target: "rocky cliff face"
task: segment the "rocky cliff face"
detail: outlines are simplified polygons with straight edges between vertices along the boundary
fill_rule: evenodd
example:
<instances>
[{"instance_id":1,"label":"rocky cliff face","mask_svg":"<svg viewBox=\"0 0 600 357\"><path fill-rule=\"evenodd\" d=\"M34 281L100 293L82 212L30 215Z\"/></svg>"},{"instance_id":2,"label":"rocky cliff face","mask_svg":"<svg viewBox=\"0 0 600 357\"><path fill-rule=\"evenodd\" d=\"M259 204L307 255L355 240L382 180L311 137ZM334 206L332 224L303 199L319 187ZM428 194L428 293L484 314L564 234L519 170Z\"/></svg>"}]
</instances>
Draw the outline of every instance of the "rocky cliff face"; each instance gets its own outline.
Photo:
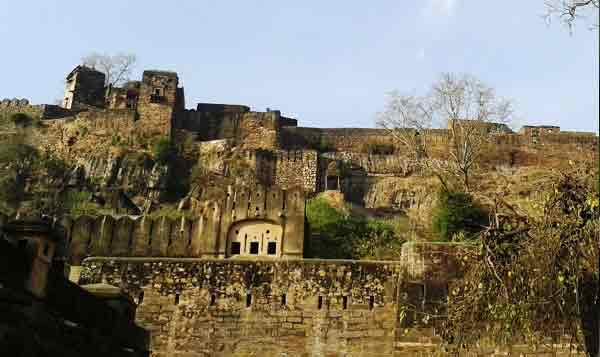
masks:
<instances>
[{"instance_id":1,"label":"rocky cliff face","mask_svg":"<svg viewBox=\"0 0 600 357\"><path fill-rule=\"evenodd\" d=\"M435 201L437 188L437 181L432 178L421 178L413 176L408 178L395 177L373 178L367 186L364 198L365 207L370 208L392 208L404 211L409 214L414 213L416 220L425 211L429 210Z\"/></svg>"},{"instance_id":2,"label":"rocky cliff face","mask_svg":"<svg viewBox=\"0 0 600 357\"><path fill-rule=\"evenodd\" d=\"M87 181L94 183L98 183L100 187L107 188L120 188L131 198L138 196L142 196L147 199L152 200L158 200L161 192L166 186L168 175L168 170L167 166L155 163L149 156L136 153L126 153L128 154L118 155L109 154L103 155L96 155L92 154L78 157L76 161L76 167L73 172L71 180L76 184L81 184Z\"/></svg>"}]
</instances>

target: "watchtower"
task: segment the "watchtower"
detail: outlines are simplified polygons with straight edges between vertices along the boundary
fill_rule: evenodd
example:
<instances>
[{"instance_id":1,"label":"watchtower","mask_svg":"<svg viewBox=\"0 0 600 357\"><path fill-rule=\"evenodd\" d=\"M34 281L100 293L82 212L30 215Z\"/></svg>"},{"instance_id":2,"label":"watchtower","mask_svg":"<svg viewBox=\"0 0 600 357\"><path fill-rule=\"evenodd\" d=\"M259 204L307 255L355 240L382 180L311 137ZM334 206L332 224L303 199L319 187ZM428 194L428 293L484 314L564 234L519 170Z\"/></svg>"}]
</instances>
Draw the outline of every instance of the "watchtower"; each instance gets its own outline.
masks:
<instances>
[{"instance_id":1,"label":"watchtower","mask_svg":"<svg viewBox=\"0 0 600 357\"><path fill-rule=\"evenodd\" d=\"M86 106L91 106L100 107L104 106L104 96L105 74L92 68L82 65L78 65L66 76L66 87L62 105L63 108L76 110Z\"/></svg>"},{"instance_id":2,"label":"watchtower","mask_svg":"<svg viewBox=\"0 0 600 357\"><path fill-rule=\"evenodd\" d=\"M170 135L170 130L175 113L175 109L180 99L178 96L178 77L176 73L168 71L147 70L143 72L137 105L137 109L142 130L151 135Z\"/></svg>"}]
</instances>

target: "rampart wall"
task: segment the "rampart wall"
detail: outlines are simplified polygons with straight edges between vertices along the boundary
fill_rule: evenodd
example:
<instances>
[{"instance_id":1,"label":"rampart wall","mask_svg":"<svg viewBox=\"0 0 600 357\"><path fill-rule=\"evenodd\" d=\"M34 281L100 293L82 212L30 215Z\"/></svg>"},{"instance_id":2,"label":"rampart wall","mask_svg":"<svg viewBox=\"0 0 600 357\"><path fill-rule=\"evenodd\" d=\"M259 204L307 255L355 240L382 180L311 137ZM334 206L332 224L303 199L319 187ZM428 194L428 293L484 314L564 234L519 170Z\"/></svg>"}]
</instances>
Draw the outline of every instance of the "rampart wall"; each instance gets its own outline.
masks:
<instances>
[{"instance_id":1,"label":"rampart wall","mask_svg":"<svg viewBox=\"0 0 600 357\"><path fill-rule=\"evenodd\" d=\"M297 127L282 127L281 132L282 147L287 148L314 148L322 151L367 152L372 148L378 145L394 147L394 141L391 135L384 129L356 128L319 128ZM531 145L572 144L597 146L599 137L594 133L582 132L569 132L564 131L555 133L536 136L520 134L490 134L491 144L496 145L523 146ZM429 132L432 145L441 145L446 143L448 135L447 129L433 129Z\"/></svg>"},{"instance_id":2,"label":"rampart wall","mask_svg":"<svg viewBox=\"0 0 600 357\"><path fill-rule=\"evenodd\" d=\"M226 199L222 202L204 202L193 211L200 212L199 217L192 219L185 217L174 219L164 217L154 218L147 216L136 217L88 216L81 216L74 218L64 218L62 223L66 231L68 249L70 253L69 261L74 265L79 265L84 258L89 256L170 257L226 257L230 230L234 223L247 221L270 222L281 227L283 232L281 252L281 257L301 257L303 252L304 238L304 194L299 190L269 190L259 187L254 190L244 189L229 190Z\"/></svg>"},{"instance_id":3,"label":"rampart wall","mask_svg":"<svg viewBox=\"0 0 600 357\"><path fill-rule=\"evenodd\" d=\"M396 347L396 290L400 266L394 263L346 262L309 260L271 262L259 261L177 261L142 259L110 259L93 258L86 261L82 283L104 281L122 287L138 300L137 323L151 331L152 356L181 356L197 353L215 356L276 356L331 355L376 356L392 355Z\"/></svg>"},{"instance_id":4,"label":"rampart wall","mask_svg":"<svg viewBox=\"0 0 600 357\"><path fill-rule=\"evenodd\" d=\"M389 175L398 176L407 176L418 170L418 163L412 159L398 155L384 155L363 153L351 152L328 152L323 154L324 157L330 160L338 160L346 163L348 166L360 168L370 175L380 175L385 176Z\"/></svg>"},{"instance_id":5,"label":"rampart wall","mask_svg":"<svg viewBox=\"0 0 600 357\"><path fill-rule=\"evenodd\" d=\"M469 246L458 244L410 243L403 248L401 261L391 262L305 259L301 260L237 260L93 257L85 260L80 282L85 284L102 282L121 287L138 302L136 323L150 331L152 356L182 356L195 355L228 356L424 356L440 353L441 338L436 334L432 324L424 325L416 319L421 312L439 308L445 299L448 281L460 275L459 259L461 251ZM533 356L545 356L557 352L546 348L534 349L515 345L512 351ZM496 347L482 347L472 353L481 356L498 356ZM567 356L569 351L562 351L555 356Z\"/></svg>"}]
</instances>

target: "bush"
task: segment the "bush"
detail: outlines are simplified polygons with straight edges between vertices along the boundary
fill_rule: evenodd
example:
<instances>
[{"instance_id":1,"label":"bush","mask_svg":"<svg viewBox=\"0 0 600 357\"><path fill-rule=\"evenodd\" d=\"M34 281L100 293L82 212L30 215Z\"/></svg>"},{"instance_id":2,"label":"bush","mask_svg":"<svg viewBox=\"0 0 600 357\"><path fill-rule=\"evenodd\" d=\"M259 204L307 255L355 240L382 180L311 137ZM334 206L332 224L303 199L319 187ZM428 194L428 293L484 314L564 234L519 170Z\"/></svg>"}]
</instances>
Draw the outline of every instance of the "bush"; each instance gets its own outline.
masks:
<instances>
[{"instance_id":1,"label":"bush","mask_svg":"<svg viewBox=\"0 0 600 357\"><path fill-rule=\"evenodd\" d=\"M389 155L394 154L395 148L393 144L373 142L374 141L368 141L360 144L359 150L364 153L376 155Z\"/></svg>"},{"instance_id":2,"label":"bush","mask_svg":"<svg viewBox=\"0 0 600 357\"><path fill-rule=\"evenodd\" d=\"M308 223L313 234L307 249L307 255L313 257L335 259L389 259L397 257L400 246L403 242L398 238L394 231L394 227L390 224L381 220L363 218L345 214L332 207L324 198L316 198L308 201L306 211Z\"/></svg>"},{"instance_id":3,"label":"bush","mask_svg":"<svg viewBox=\"0 0 600 357\"><path fill-rule=\"evenodd\" d=\"M160 138L153 146L153 153L155 161L160 164L165 165L167 164L176 157L176 150L168 138Z\"/></svg>"},{"instance_id":4,"label":"bush","mask_svg":"<svg viewBox=\"0 0 600 357\"><path fill-rule=\"evenodd\" d=\"M335 147L327 138L321 137L318 142L314 143L313 145L313 149L319 152L327 152L336 151Z\"/></svg>"},{"instance_id":5,"label":"bush","mask_svg":"<svg viewBox=\"0 0 600 357\"><path fill-rule=\"evenodd\" d=\"M471 195L463 192L449 192L445 190L440 190L438 194L438 205L433 209L432 220L432 229L441 239L446 241L451 239L455 234L462 233L466 239L472 238L477 233L481 231L483 227L489 225L489 219L487 211L476 202Z\"/></svg>"},{"instance_id":6,"label":"bush","mask_svg":"<svg viewBox=\"0 0 600 357\"><path fill-rule=\"evenodd\" d=\"M10 119L16 126L21 127L27 127L31 126L34 122L34 119L30 116L24 113L15 113L10 116Z\"/></svg>"}]
</instances>

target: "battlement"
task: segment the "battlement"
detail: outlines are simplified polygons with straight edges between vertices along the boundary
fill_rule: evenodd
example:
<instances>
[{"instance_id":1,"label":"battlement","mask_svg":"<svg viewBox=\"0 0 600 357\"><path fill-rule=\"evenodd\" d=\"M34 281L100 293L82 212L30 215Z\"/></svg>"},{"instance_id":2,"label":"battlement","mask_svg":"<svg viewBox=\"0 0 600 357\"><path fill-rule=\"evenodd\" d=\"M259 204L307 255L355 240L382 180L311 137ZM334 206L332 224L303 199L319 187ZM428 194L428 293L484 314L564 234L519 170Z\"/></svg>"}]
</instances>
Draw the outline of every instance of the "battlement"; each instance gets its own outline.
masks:
<instances>
[{"instance_id":1,"label":"battlement","mask_svg":"<svg viewBox=\"0 0 600 357\"><path fill-rule=\"evenodd\" d=\"M219 345L232 356L241 351L268 356L278 356L284 353L304 354L310 352L321 356L326 351L346 352L361 355L389 355L403 351L404 342L411 342L410 337L397 332L408 328L418 330L417 316L424 311L434 311L445 298L447 281L459 277L458 262L463 245L422 243L403 248L401 261L367 261L315 259L261 260L240 259L234 260L175 258L142 258L92 257L84 260L80 283L88 284L103 281L120 286L139 301L138 313L140 324L153 331L152 351L168 355L182 351L214 350L211 346ZM439 337L431 332L421 337L434 350ZM179 326L189 326L185 333L167 334ZM410 307L409 315L398 319L402 307ZM175 344L167 343L167 339L176 340ZM410 279L404 278L408 270Z\"/></svg>"},{"instance_id":2,"label":"battlement","mask_svg":"<svg viewBox=\"0 0 600 357\"><path fill-rule=\"evenodd\" d=\"M226 197L220 202L209 201L196 203L191 209L199 215L195 218L182 217L175 220L164 217L101 216L97 217L85 216L64 219L62 223L67 232L68 241L69 259L73 265L79 265L84 258L89 256L198 257L234 258L243 256L251 258L256 257L279 258L302 257L304 244L304 214L305 196L301 190L283 190L258 187L254 190L230 187Z\"/></svg>"}]
</instances>

